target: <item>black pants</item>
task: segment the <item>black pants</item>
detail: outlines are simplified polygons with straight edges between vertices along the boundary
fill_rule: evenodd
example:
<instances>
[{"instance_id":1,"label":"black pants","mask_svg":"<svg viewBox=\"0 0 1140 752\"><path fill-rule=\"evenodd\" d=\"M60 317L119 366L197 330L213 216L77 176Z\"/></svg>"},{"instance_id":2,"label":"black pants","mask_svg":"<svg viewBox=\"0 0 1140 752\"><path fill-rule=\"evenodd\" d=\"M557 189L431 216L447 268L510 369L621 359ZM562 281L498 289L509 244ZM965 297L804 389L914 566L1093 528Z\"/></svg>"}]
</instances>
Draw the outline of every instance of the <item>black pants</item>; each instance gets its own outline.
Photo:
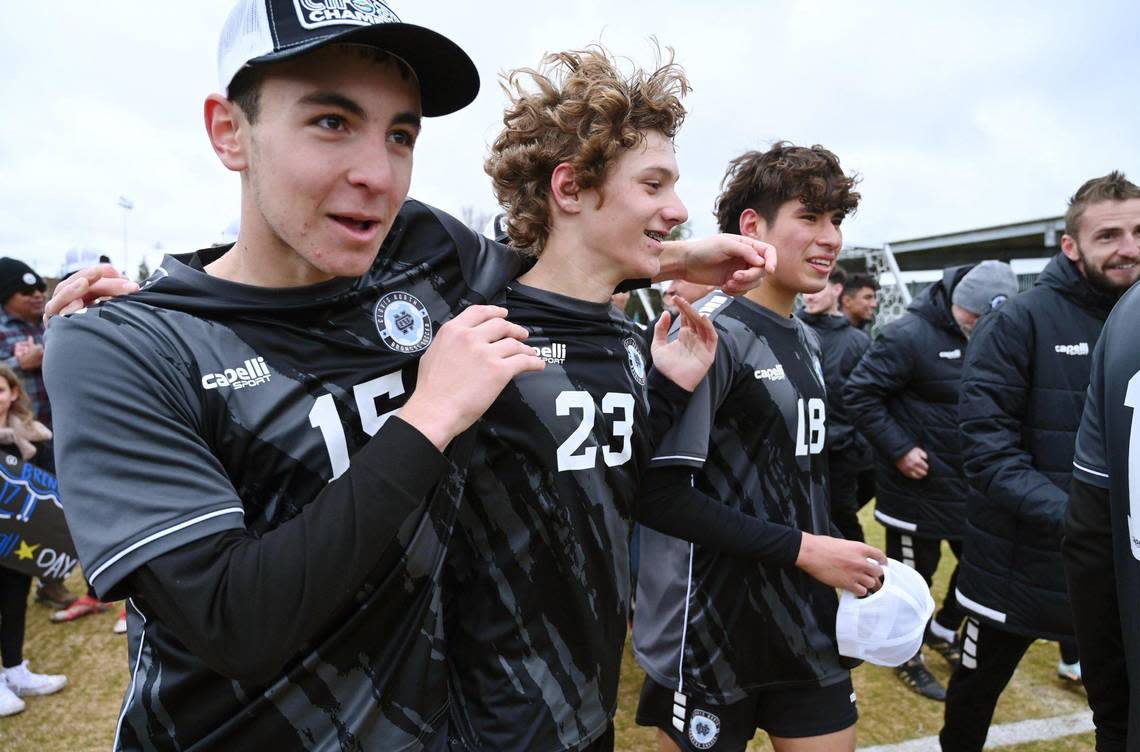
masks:
<instances>
[{"instance_id":1,"label":"black pants","mask_svg":"<svg viewBox=\"0 0 1140 752\"><path fill-rule=\"evenodd\" d=\"M865 468L858 471L857 476L857 505L860 510L863 507L876 496L877 491L876 478L876 471L872 461Z\"/></svg>"},{"instance_id":2,"label":"black pants","mask_svg":"<svg viewBox=\"0 0 1140 752\"><path fill-rule=\"evenodd\" d=\"M1034 638L1015 634L970 617L966 621L963 637L961 666L952 674L947 690L944 726L940 733L941 749L945 752L980 752L983 748L998 698L1010 680L1027 649L1034 642Z\"/></svg>"},{"instance_id":3,"label":"black pants","mask_svg":"<svg viewBox=\"0 0 1140 752\"><path fill-rule=\"evenodd\" d=\"M0 656L4 668L10 668L20 665L23 660L23 648L28 596L31 584L31 577L4 567L0 567Z\"/></svg>"},{"instance_id":4,"label":"black pants","mask_svg":"<svg viewBox=\"0 0 1140 752\"><path fill-rule=\"evenodd\" d=\"M847 540L865 541L865 537L857 516L859 508L859 481L858 468L852 461L850 453L839 451L831 451L828 456L830 507L831 519Z\"/></svg>"},{"instance_id":5,"label":"black pants","mask_svg":"<svg viewBox=\"0 0 1140 752\"><path fill-rule=\"evenodd\" d=\"M887 555L915 569L930 586L941 557L941 539L921 538L891 527L886 527L886 551ZM941 607L935 615L934 620L941 626L954 631L958 630L965 616L955 596L959 567L957 562L950 579L949 587ZM947 541L957 560L961 559L962 545L960 541Z\"/></svg>"}]
</instances>

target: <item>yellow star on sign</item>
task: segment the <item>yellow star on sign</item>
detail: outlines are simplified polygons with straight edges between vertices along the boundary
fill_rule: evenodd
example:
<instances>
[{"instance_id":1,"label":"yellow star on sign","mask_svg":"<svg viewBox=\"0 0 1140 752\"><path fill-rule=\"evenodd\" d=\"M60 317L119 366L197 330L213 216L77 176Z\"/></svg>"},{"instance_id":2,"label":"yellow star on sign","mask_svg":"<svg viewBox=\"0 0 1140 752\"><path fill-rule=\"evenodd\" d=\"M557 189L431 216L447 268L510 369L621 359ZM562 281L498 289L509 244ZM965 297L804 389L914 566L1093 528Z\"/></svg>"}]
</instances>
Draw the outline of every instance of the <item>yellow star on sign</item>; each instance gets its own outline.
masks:
<instances>
[{"instance_id":1,"label":"yellow star on sign","mask_svg":"<svg viewBox=\"0 0 1140 752\"><path fill-rule=\"evenodd\" d=\"M37 548L39 548L40 544L29 546L26 541L21 541L19 548L16 553L16 558L28 560L33 559Z\"/></svg>"}]
</instances>

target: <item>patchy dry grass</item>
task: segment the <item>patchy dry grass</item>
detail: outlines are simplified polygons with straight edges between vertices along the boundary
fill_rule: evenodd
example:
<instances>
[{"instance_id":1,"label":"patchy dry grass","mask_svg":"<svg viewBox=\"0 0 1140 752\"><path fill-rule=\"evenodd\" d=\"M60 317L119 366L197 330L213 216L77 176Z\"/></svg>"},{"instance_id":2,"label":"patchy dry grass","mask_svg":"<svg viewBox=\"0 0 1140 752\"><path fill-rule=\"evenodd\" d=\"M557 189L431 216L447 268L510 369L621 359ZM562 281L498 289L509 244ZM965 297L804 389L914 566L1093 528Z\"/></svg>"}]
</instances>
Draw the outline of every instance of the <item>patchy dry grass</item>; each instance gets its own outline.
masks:
<instances>
[{"instance_id":1,"label":"patchy dry grass","mask_svg":"<svg viewBox=\"0 0 1140 752\"><path fill-rule=\"evenodd\" d=\"M129 680L125 637L111 633L115 612L92 616L71 624L55 625L48 622L48 609L34 604L29 609L26 653L35 671L67 673L71 685L56 696L28 698L28 710L17 716L0 719L0 748L6 752L73 752L110 749L121 699ZM923 699L902 686L888 669L865 665L854 672L860 708L859 743L865 745L888 743L936 734L941 726L942 705ZM1064 688L1053 674L1058 655L1056 645L1041 643L1032 646L997 708L996 723L1074 713L1086 707L1083 692ZM617 726L618 749L633 752L655 752L654 731L636 726L633 719L643 674L626 651ZM1016 752L1090 752L1094 749L1092 733L1068 738L1004 748ZM947 548L936 579L936 596L944 594L953 559ZM882 546L882 529L864 509L863 524L873 543ZM928 664L943 683L948 677L945 664L937 654L927 655ZM761 733L749 748L750 752L771 749ZM78 593L83 588L77 575L69 584Z\"/></svg>"}]
</instances>

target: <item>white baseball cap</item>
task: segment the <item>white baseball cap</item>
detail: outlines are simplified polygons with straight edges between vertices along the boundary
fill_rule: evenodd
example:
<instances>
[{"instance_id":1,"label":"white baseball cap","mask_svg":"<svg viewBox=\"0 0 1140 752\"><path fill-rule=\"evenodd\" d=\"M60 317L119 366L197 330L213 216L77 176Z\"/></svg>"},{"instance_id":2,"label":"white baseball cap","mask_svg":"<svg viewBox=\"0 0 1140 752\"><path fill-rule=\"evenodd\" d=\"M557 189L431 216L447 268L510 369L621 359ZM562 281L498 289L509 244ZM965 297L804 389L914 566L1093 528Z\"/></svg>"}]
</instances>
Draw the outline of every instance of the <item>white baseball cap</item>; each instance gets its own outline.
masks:
<instances>
[{"instance_id":1,"label":"white baseball cap","mask_svg":"<svg viewBox=\"0 0 1140 752\"><path fill-rule=\"evenodd\" d=\"M935 604L925 581L913 568L890 558L883 568L884 580L879 590L860 598L847 590L842 594L836 617L836 632L839 654L883 666L898 666L914 656L921 646L926 626L933 613Z\"/></svg>"},{"instance_id":2,"label":"white baseball cap","mask_svg":"<svg viewBox=\"0 0 1140 752\"><path fill-rule=\"evenodd\" d=\"M402 22L383 0L238 0L226 21L219 41L218 58L219 85L226 94L236 74L243 68L287 59L332 43L347 43L373 46L393 54L406 63L418 79L424 116L439 116L459 110L475 99L479 89L478 72L467 54L451 40L427 28Z\"/></svg>"}]
</instances>

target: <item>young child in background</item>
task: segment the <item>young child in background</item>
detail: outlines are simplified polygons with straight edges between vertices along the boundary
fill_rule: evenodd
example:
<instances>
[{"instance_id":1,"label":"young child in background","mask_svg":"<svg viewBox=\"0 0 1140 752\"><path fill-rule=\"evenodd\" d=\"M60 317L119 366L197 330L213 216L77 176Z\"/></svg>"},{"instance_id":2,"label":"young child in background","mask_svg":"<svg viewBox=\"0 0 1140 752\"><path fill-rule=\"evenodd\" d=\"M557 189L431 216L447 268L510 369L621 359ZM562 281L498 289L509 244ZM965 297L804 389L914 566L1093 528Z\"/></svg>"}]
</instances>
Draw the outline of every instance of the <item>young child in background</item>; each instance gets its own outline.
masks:
<instances>
[{"instance_id":1,"label":"young child in background","mask_svg":"<svg viewBox=\"0 0 1140 752\"><path fill-rule=\"evenodd\" d=\"M33 674L23 656L26 612L31 582L31 576L0 566L0 657L3 667L0 673L0 716L13 715L26 709L22 696L53 694L61 689L68 683L65 675ZM52 438L52 432L34 418L28 396L21 387L19 379L10 367L0 365L0 452L17 456L25 462L33 462L40 444Z\"/></svg>"}]
</instances>

